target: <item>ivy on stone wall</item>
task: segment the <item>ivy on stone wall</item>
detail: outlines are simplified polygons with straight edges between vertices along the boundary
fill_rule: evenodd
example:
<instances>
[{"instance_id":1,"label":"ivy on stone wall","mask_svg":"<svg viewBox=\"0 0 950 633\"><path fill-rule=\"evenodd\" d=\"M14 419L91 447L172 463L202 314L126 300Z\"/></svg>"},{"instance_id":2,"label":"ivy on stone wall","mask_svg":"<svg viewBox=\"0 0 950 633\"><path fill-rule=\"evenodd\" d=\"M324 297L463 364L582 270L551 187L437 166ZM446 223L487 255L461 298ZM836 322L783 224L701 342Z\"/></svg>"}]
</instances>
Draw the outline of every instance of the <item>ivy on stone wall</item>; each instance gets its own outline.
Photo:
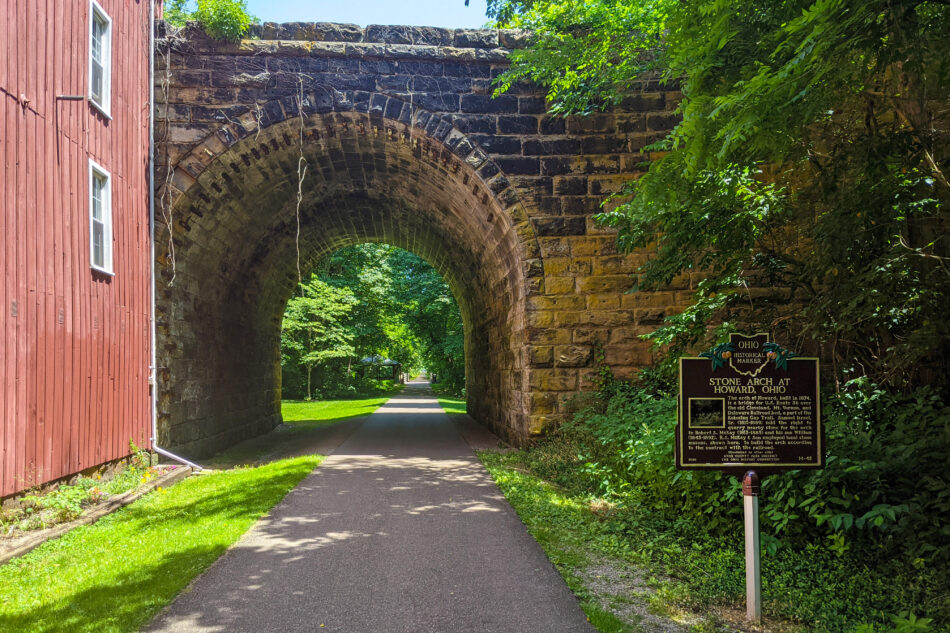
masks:
<instances>
[{"instance_id":1,"label":"ivy on stone wall","mask_svg":"<svg viewBox=\"0 0 950 633\"><path fill-rule=\"evenodd\" d=\"M624 203L598 218L618 230L618 245L624 250L647 248L654 256L638 273L639 289L657 288L684 274L693 278L694 302L683 314L668 319L650 338L674 353L709 343L736 326L765 328L834 362L838 378L861 375L895 388L928 382L947 383L950 245L946 228L950 206L950 109L950 5L942 1L876 0L860 3L831 0L787 0L783 2L679 0L547 0L538 2L494 1L490 11L504 24L534 31L531 47L513 54L511 69L498 80L499 92L526 78L546 85L551 109L566 115L583 115L637 98L637 92L658 80L682 88L681 124L651 149L664 151L642 178L627 185Z\"/></svg>"}]
</instances>

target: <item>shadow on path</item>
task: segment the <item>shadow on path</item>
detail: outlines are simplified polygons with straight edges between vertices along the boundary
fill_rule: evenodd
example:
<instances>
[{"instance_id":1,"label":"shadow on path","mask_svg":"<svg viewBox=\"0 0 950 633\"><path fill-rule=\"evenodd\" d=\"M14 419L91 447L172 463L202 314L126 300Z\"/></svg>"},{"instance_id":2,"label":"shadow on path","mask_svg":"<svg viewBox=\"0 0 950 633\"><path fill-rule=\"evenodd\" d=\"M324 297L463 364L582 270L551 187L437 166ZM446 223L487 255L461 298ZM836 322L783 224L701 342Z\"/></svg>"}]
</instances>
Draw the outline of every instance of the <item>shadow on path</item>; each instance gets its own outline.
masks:
<instances>
[{"instance_id":1,"label":"shadow on path","mask_svg":"<svg viewBox=\"0 0 950 633\"><path fill-rule=\"evenodd\" d=\"M427 383L413 383L370 416L326 460L167 609L146 630L155 632L334 631L343 633L568 632L593 631L572 594L429 391Z\"/></svg>"}]
</instances>

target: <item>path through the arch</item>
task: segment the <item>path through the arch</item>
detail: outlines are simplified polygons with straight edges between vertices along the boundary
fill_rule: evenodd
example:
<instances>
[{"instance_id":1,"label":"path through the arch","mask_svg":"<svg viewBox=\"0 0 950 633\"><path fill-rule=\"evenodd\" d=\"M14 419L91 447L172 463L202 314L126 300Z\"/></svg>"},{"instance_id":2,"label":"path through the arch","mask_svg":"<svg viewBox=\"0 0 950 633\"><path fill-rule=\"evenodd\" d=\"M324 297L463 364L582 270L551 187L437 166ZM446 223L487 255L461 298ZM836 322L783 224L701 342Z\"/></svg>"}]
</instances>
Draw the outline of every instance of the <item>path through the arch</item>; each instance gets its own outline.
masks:
<instances>
[{"instance_id":1,"label":"path through the arch","mask_svg":"<svg viewBox=\"0 0 950 633\"><path fill-rule=\"evenodd\" d=\"M425 383L416 381L374 413L309 476L145 629L152 632L213 632L462 633L593 632L572 593L521 522Z\"/></svg>"}]
</instances>

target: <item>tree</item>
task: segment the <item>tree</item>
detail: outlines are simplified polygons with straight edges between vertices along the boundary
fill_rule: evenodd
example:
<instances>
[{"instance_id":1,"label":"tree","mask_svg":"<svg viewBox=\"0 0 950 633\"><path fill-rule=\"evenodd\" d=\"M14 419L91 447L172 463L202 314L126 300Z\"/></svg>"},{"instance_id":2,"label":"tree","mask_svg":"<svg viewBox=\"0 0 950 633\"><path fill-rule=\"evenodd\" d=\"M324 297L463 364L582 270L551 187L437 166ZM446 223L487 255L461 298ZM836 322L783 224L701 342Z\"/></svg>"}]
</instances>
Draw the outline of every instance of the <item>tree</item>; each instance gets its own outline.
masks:
<instances>
[{"instance_id":1,"label":"tree","mask_svg":"<svg viewBox=\"0 0 950 633\"><path fill-rule=\"evenodd\" d=\"M312 275L308 281L299 285L300 294L291 298L287 305L282 323L281 349L286 362L294 363L302 367L306 374L306 398L310 401L312 394L312 374L315 367L332 359L347 359L352 357L355 351L352 342L354 336L345 321L357 303L355 296L346 288L335 288Z\"/></svg>"},{"instance_id":2,"label":"tree","mask_svg":"<svg viewBox=\"0 0 950 633\"><path fill-rule=\"evenodd\" d=\"M418 341L419 354L428 370L438 376L440 384L450 393L463 393L465 383L464 330L460 312L451 289L439 273L426 262L414 254L397 249L391 256L392 269L399 272L392 278L393 294L404 321Z\"/></svg>"},{"instance_id":3,"label":"tree","mask_svg":"<svg viewBox=\"0 0 950 633\"><path fill-rule=\"evenodd\" d=\"M343 393L372 388L373 384L352 385L349 381L351 363L365 357L382 356L399 362L406 372L412 373L424 367L440 375L440 382L455 393L464 390L464 334L459 309L451 290L439 274L423 259L409 252L384 244L365 243L340 249L319 263L313 277L325 288L351 293L352 301L348 311L337 318L337 324L346 334L351 351L348 356L325 357L308 370L299 363L299 356L284 355L284 390L291 394L304 379L297 380L297 366L306 371L307 393L311 395L310 385L315 377L324 394ZM284 321L300 328L310 317L299 317L293 299L288 306ZM327 301L336 301L328 295Z\"/></svg>"},{"instance_id":4,"label":"tree","mask_svg":"<svg viewBox=\"0 0 950 633\"><path fill-rule=\"evenodd\" d=\"M380 355L399 362L409 372L419 367L418 346L414 339L414 334L405 327L401 310L393 293L392 279L400 273L392 266L392 255L401 250L385 244L365 243L344 248L336 251L319 264L317 269L321 279L336 287L349 287L359 299L349 320L354 333L354 345L361 357Z\"/></svg>"},{"instance_id":5,"label":"tree","mask_svg":"<svg viewBox=\"0 0 950 633\"><path fill-rule=\"evenodd\" d=\"M499 79L499 92L526 78L546 85L552 110L569 116L612 107L658 79L682 91L682 124L648 150L652 159L648 173L625 189L625 203L598 219L617 230L620 249L651 248L655 256L638 271L638 288L656 288L686 270L704 274L691 306L648 336L674 353L710 343L737 325L766 328L799 345L812 341L835 363L838 377L863 375L896 389L932 381L947 386L950 249L946 227L950 202L950 117L946 106L950 91L950 4L940 0L789 0L764 3L751 0L557 0L496 3L513 9L505 24L534 30L530 48L512 54L512 68Z\"/></svg>"}]
</instances>

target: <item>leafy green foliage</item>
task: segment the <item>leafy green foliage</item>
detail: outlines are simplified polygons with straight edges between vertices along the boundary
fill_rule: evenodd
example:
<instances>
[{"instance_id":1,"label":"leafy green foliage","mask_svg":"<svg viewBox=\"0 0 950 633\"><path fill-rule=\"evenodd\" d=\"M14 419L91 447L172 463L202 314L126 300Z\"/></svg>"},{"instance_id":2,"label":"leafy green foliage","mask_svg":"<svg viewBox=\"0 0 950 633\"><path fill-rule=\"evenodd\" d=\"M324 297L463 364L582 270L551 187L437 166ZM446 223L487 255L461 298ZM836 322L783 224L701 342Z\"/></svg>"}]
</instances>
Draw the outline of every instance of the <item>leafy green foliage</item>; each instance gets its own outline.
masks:
<instances>
[{"instance_id":1,"label":"leafy green foliage","mask_svg":"<svg viewBox=\"0 0 950 633\"><path fill-rule=\"evenodd\" d=\"M764 478L760 510L763 536L766 613L810 624L815 631L849 633L862 622L875 631L898 631L907 622L950 623L944 589L950 581L946 563L950 556L950 486L945 467L950 450L950 410L927 388L908 396L896 396L861 379L824 403L828 448L828 467L820 471L794 471ZM595 559L608 551L588 530L611 534L609 553L627 557L632 563L659 565L658 573L672 573L686 588L661 600L695 608L740 601L743 594L741 539L734 538L743 516L739 480L716 472L676 471L673 459L675 401L614 380L602 394L585 394L569 404L575 418L530 450L508 456L559 487L558 513L597 501L613 508L597 524L571 523L579 541L596 545L586 556ZM519 501L531 488L521 473L517 485L509 486L492 471L527 524L552 522L542 494L522 506Z\"/></svg>"},{"instance_id":2,"label":"leafy green foliage","mask_svg":"<svg viewBox=\"0 0 950 633\"><path fill-rule=\"evenodd\" d=\"M192 0L164 0L163 5L163 19L167 22L177 27L183 27L192 15L192 11L188 9Z\"/></svg>"},{"instance_id":3,"label":"leafy green foliage","mask_svg":"<svg viewBox=\"0 0 950 633\"><path fill-rule=\"evenodd\" d=\"M950 561L950 483L944 467L950 454L950 409L929 389L923 388L908 396L895 396L860 379L848 384L840 395L829 397L823 405L828 449L826 469L815 471L795 471L764 479L762 520L765 531L792 544L822 540L844 552L852 540L872 549L892 549L923 560ZM557 441L566 444L579 465L560 472L563 455L554 460L558 467L538 466L538 473L564 486L583 486L595 495L649 505L670 518L694 515L712 533L734 523L741 511L739 481L716 472L676 471L674 461L675 399L655 397L639 387L619 382L604 399L589 400L560 432Z\"/></svg>"},{"instance_id":4,"label":"leafy green foliage","mask_svg":"<svg viewBox=\"0 0 950 633\"><path fill-rule=\"evenodd\" d=\"M164 19L173 25L182 26L189 20L194 20L201 24L207 34L214 39L236 42L246 33L251 23L256 22L255 18L247 12L246 0L177 0L165 0L163 11Z\"/></svg>"},{"instance_id":5,"label":"leafy green foliage","mask_svg":"<svg viewBox=\"0 0 950 633\"><path fill-rule=\"evenodd\" d=\"M648 337L673 355L719 341L740 322L745 328L769 330L783 340L811 341L839 370L853 369L894 390L929 383L946 385L950 296L946 223L950 191L950 124L944 104L950 95L950 5L944 2L876 0L859 4L827 0L788 0L780 2L677 0L547 0L492 4L503 23L532 29L536 35L529 49L512 54L512 68L498 79L500 92L525 78L545 84L553 111L577 116L620 103L660 79L684 95L678 109L684 119L670 135L649 148L650 170L627 187L621 204L598 219L617 230L620 249L648 248L656 255L639 271L638 289L658 288L685 272L700 276L693 304Z\"/></svg>"},{"instance_id":6,"label":"leafy green foliage","mask_svg":"<svg viewBox=\"0 0 950 633\"><path fill-rule=\"evenodd\" d=\"M291 298L287 305L282 323L281 347L284 363L293 363L304 368L307 379L306 399L312 399L311 383L313 368L334 359L350 359L355 351L352 343L354 335L346 326L346 320L357 301L348 288L337 288L325 283L314 275L307 282L299 285L300 294Z\"/></svg>"},{"instance_id":7,"label":"leafy green foliage","mask_svg":"<svg viewBox=\"0 0 950 633\"><path fill-rule=\"evenodd\" d=\"M160 473L153 465L152 454L138 447L131 439L129 445L131 454L127 462L116 465L115 469L104 478L101 473L91 477L77 476L71 484L60 484L48 490L29 491L18 499L18 504L0 512L0 529L6 532L17 530L26 531L47 528L60 523L71 521L79 517L85 509L113 495L124 493L138 488Z\"/></svg>"},{"instance_id":8,"label":"leafy green foliage","mask_svg":"<svg viewBox=\"0 0 950 633\"><path fill-rule=\"evenodd\" d=\"M488 17L493 18L496 24L503 26L508 24L516 15L525 11L534 3L534 0L487 0L486 7L486 13ZM465 6L469 6L469 0L465 0Z\"/></svg>"},{"instance_id":9,"label":"leafy green foliage","mask_svg":"<svg viewBox=\"0 0 950 633\"><path fill-rule=\"evenodd\" d=\"M396 250L393 254L393 265L395 274L392 280L394 295L398 308L408 329L413 332L418 342L418 355L428 372L437 376L439 385L447 394L463 394L465 383L464 329L460 310L451 289L437 271L422 259L406 251Z\"/></svg>"},{"instance_id":10,"label":"leafy green foliage","mask_svg":"<svg viewBox=\"0 0 950 633\"><path fill-rule=\"evenodd\" d=\"M663 33L664 1L601 0L594 2L568 0L561 2L537 2L526 5L519 3L494 3L497 19L501 22L532 29L534 35L531 48L511 52L512 68L499 78L496 94L506 91L517 81L528 79L547 86L551 112L567 114L588 113L595 109L620 102L624 92L634 87L641 75L656 71L658 59L654 51L658 50ZM519 9L525 13L519 17L514 16Z\"/></svg>"},{"instance_id":11,"label":"leafy green foliage","mask_svg":"<svg viewBox=\"0 0 950 633\"><path fill-rule=\"evenodd\" d=\"M352 395L377 389L373 370L362 371L361 359L378 356L400 362L403 372L412 374L424 367L439 377L439 382L455 394L464 389L464 331L460 313L451 290L438 273L425 261L409 252L383 244L362 244L338 250L319 264L310 283L325 306L298 320L291 312L292 298L285 315L285 326L319 321L334 313L333 305L347 302L350 308L333 319L334 326L350 348L346 353L322 358L312 366L310 379L290 347L286 345L283 360L283 390L286 397L301 397L309 393L316 398ZM313 349L320 353L344 349L327 340L319 340ZM306 389L308 381L319 386L316 392Z\"/></svg>"}]
</instances>

